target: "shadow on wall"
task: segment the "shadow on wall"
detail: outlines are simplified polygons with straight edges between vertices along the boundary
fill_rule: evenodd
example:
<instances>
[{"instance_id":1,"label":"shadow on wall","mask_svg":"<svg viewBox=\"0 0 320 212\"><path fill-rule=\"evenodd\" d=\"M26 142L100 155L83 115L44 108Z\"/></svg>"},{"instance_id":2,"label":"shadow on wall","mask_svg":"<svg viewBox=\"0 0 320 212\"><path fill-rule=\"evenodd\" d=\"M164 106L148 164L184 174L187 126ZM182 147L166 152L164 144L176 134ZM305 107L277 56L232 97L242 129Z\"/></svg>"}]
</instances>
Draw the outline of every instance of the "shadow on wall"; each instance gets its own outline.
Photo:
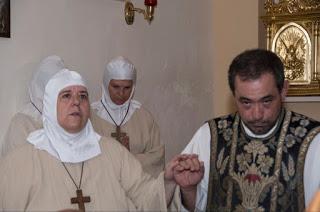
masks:
<instances>
[{"instance_id":1,"label":"shadow on wall","mask_svg":"<svg viewBox=\"0 0 320 212\"><path fill-rule=\"evenodd\" d=\"M225 105L226 108L222 108L218 113L214 113L214 117L224 116L225 115L236 112L237 110L234 99L232 94L231 93L227 95L229 96L224 100L226 101L224 105ZM217 108L218 108L218 104L221 104L221 102L214 102L214 106L212 107Z\"/></svg>"}]
</instances>

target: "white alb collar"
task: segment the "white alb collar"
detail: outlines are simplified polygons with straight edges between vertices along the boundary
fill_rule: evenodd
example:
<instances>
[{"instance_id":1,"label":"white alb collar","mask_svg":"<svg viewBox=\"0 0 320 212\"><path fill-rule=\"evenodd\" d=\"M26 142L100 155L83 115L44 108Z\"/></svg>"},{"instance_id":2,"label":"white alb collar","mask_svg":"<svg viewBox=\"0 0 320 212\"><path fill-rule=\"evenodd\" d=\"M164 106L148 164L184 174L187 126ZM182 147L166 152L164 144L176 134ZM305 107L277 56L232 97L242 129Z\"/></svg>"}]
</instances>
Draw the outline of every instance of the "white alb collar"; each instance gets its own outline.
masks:
<instances>
[{"instance_id":1,"label":"white alb collar","mask_svg":"<svg viewBox=\"0 0 320 212\"><path fill-rule=\"evenodd\" d=\"M261 139L266 138L272 134L275 130L277 127L279 123L279 118L278 120L274 126L266 133L262 135L258 135L253 133L244 123L241 119L241 123L247 135L249 135L251 137Z\"/></svg>"}]
</instances>

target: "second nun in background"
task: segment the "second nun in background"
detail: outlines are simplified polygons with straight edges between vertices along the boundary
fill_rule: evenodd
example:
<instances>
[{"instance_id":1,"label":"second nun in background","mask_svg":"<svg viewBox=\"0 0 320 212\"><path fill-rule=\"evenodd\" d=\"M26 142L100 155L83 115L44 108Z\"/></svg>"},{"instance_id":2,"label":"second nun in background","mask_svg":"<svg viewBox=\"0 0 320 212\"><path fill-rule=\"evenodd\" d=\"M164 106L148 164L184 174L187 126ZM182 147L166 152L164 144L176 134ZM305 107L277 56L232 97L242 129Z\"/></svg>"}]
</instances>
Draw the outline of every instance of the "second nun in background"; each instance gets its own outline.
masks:
<instances>
[{"instance_id":1,"label":"second nun in background","mask_svg":"<svg viewBox=\"0 0 320 212\"><path fill-rule=\"evenodd\" d=\"M164 167L164 146L160 141L160 135L158 126L150 113L137 101L132 99L135 91L137 74L134 65L127 59L120 56L110 61L106 66L103 77L102 96L100 100L92 104L93 113L91 119L94 127L97 132L104 136L112 136L127 148L141 163L145 171L154 176L157 176Z\"/></svg>"},{"instance_id":2,"label":"second nun in background","mask_svg":"<svg viewBox=\"0 0 320 212\"><path fill-rule=\"evenodd\" d=\"M28 89L29 95L29 101L22 110L15 114L11 121L4 138L1 150L1 155L2 157L15 148L20 145L25 143L27 137L29 133L42 127L42 112L43 104L42 104L44 93L45 87L50 78L65 67L63 60L58 56L52 55L43 59L38 66L34 73Z\"/></svg>"}]
</instances>

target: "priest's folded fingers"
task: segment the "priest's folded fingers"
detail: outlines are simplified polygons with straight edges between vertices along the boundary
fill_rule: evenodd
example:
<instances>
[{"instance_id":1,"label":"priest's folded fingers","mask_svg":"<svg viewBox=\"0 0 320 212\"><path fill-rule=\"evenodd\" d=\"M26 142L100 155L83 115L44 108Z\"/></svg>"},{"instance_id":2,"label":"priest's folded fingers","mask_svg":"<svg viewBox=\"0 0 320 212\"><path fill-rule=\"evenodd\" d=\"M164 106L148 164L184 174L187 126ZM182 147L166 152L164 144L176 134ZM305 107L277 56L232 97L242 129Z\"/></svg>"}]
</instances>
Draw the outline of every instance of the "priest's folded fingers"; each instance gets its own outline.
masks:
<instances>
[{"instance_id":1,"label":"priest's folded fingers","mask_svg":"<svg viewBox=\"0 0 320 212\"><path fill-rule=\"evenodd\" d=\"M174 167L174 171L177 172L181 172L185 170L186 169L182 166L178 164Z\"/></svg>"},{"instance_id":2,"label":"priest's folded fingers","mask_svg":"<svg viewBox=\"0 0 320 212\"><path fill-rule=\"evenodd\" d=\"M198 155L196 154L182 154L175 157L174 156L174 160L178 160L180 165L179 169L180 171L182 166L185 169L183 170L188 170L192 171L200 169L199 168L199 164Z\"/></svg>"},{"instance_id":3,"label":"priest's folded fingers","mask_svg":"<svg viewBox=\"0 0 320 212\"><path fill-rule=\"evenodd\" d=\"M185 155L176 155L166 164L165 171L165 179L170 180L171 180L174 174L174 172L183 172L181 171L185 170L185 166L181 165L180 162L181 161L185 160L188 157Z\"/></svg>"},{"instance_id":4,"label":"priest's folded fingers","mask_svg":"<svg viewBox=\"0 0 320 212\"><path fill-rule=\"evenodd\" d=\"M198 171L200 168L200 162L197 157L193 157L189 158L185 159L187 160L181 161L180 161L179 165L180 164L187 170L194 171Z\"/></svg>"},{"instance_id":5,"label":"priest's folded fingers","mask_svg":"<svg viewBox=\"0 0 320 212\"><path fill-rule=\"evenodd\" d=\"M190 168L190 159L186 158L182 160L179 160L179 165L185 169L185 170L189 170Z\"/></svg>"},{"instance_id":6,"label":"priest's folded fingers","mask_svg":"<svg viewBox=\"0 0 320 212\"><path fill-rule=\"evenodd\" d=\"M199 157L195 157L191 159L192 163L191 171L199 171L200 169L200 162L198 158Z\"/></svg>"},{"instance_id":7,"label":"priest's folded fingers","mask_svg":"<svg viewBox=\"0 0 320 212\"><path fill-rule=\"evenodd\" d=\"M200 166L199 163L200 163L198 159L198 155L194 154L183 154L185 155L181 155L179 162L179 164L185 168L187 170L193 171L198 170Z\"/></svg>"}]
</instances>

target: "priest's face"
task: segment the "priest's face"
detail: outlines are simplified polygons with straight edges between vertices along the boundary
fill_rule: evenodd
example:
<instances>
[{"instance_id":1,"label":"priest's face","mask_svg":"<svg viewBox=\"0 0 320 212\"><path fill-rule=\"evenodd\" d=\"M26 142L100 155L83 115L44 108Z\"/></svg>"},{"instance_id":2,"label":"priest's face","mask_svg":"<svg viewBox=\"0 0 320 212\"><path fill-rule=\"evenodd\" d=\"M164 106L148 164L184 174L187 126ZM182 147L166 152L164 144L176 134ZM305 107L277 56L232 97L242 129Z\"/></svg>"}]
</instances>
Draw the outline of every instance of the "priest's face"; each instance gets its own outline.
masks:
<instances>
[{"instance_id":1,"label":"priest's face","mask_svg":"<svg viewBox=\"0 0 320 212\"><path fill-rule=\"evenodd\" d=\"M57 103L57 116L58 122L62 128L64 128L67 132L72 133L78 133L84 128L86 124L90 114L90 110L88 94L86 87L78 85L80 86L70 86L65 88L61 90L58 96Z\"/></svg>"},{"instance_id":2,"label":"priest's face","mask_svg":"<svg viewBox=\"0 0 320 212\"><path fill-rule=\"evenodd\" d=\"M266 133L274 126L277 121L281 111L283 101L285 97L287 89L287 81L284 87L281 92L278 89L273 75L269 73L262 74L258 79L251 80L253 79L243 81L239 76L236 76L235 81L235 89L234 96L237 108L241 119L248 128L254 133L258 135L261 135Z\"/></svg>"},{"instance_id":3,"label":"priest's face","mask_svg":"<svg viewBox=\"0 0 320 212\"><path fill-rule=\"evenodd\" d=\"M131 80L117 80L113 79L109 82L108 89L110 96L110 97L114 104L120 105L124 104L130 97L133 87L133 81Z\"/></svg>"}]
</instances>

